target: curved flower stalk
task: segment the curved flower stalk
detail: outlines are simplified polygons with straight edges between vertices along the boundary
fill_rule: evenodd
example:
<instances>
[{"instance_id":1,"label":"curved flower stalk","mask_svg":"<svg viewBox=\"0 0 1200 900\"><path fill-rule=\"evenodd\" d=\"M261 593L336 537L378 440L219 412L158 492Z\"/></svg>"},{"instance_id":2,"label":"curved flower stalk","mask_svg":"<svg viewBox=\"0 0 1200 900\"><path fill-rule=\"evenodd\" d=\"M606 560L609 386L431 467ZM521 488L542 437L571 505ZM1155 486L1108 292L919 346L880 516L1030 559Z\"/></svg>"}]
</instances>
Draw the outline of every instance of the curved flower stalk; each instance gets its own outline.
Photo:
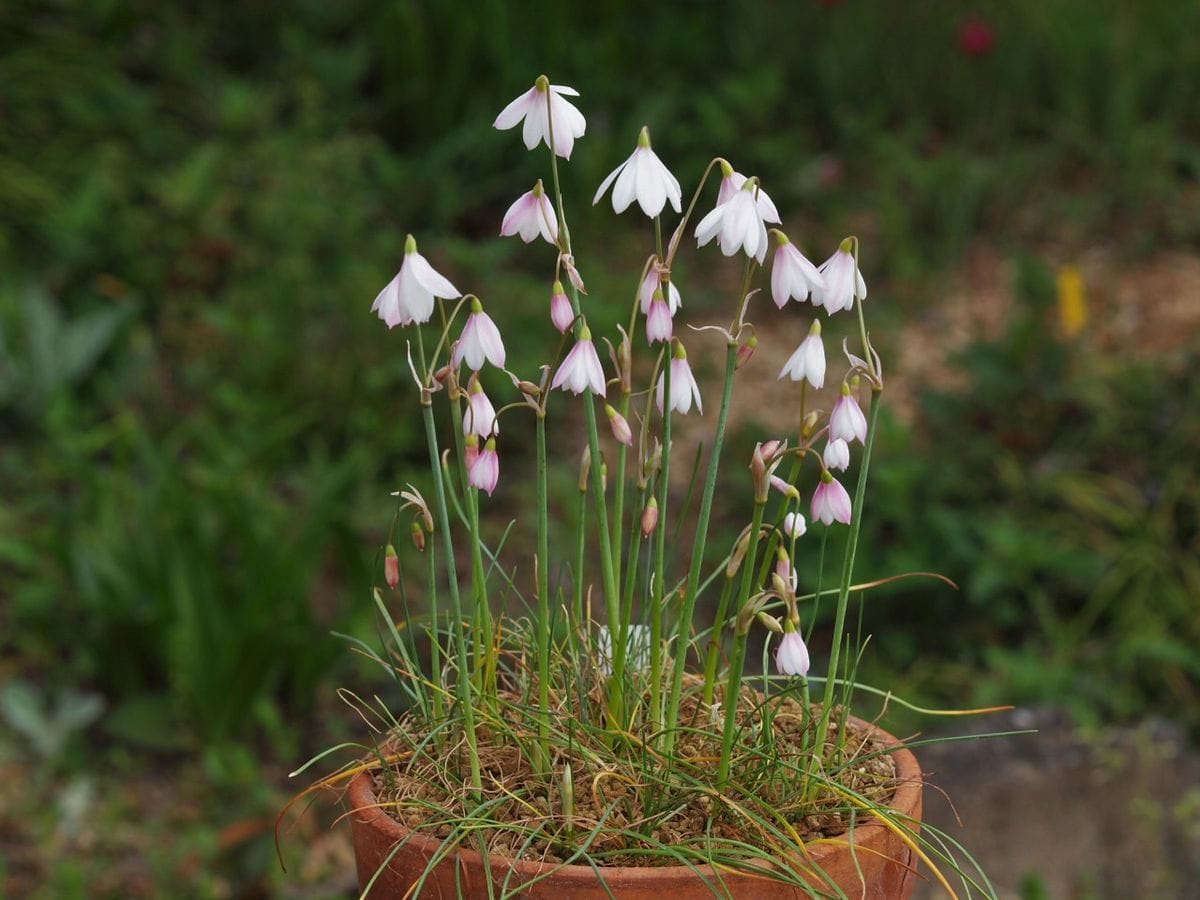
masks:
<instances>
[{"instance_id":1,"label":"curved flower stalk","mask_svg":"<svg viewBox=\"0 0 1200 900\"><path fill-rule=\"evenodd\" d=\"M691 410L693 401L698 413L703 414L701 397L699 389L687 360L686 350L681 342L677 340L674 343L674 351L670 366L670 391L669 408L686 416ZM664 380L660 377L657 387L657 404L661 414L664 410Z\"/></svg>"},{"instance_id":2,"label":"curved flower stalk","mask_svg":"<svg viewBox=\"0 0 1200 900\"><path fill-rule=\"evenodd\" d=\"M564 98L579 96L577 91L565 85L551 85L543 74L538 77L533 87L509 103L494 120L493 128L507 130L524 121L522 136L527 149L532 150L543 141L555 154L566 159L570 158L575 140L583 136L586 130L586 120L576 107ZM553 130L551 135L551 110L547 110L547 95L552 110Z\"/></svg>"},{"instance_id":3,"label":"curved flower stalk","mask_svg":"<svg viewBox=\"0 0 1200 900\"><path fill-rule=\"evenodd\" d=\"M525 243L530 243L540 234L542 238L552 245L557 246L558 236L558 221L553 205L545 193L543 185L540 178L531 190L522 195L509 207L503 219L500 232L501 236L519 235Z\"/></svg>"},{"instance_id":4,"label":"curved flower stalk","mask_svg":"<svg viewBox=\"0 0 1200 900\"><path fill-rule=\"evenodd\" d=\"M455 299L461 296L461 292L443 276L434 270L418 251L415 239L410 233L406 238L404 260L398 273L377 296L371 308L391 329L397 325L422 324L428 321L432 315L434 307L434 298Z\"/></svg>"},{"instance_id":5,"label":"curved flower stalk","mask_svg":"<svg viewBox=\"0 0 1200 900\"><path fill-rule=\"evenodd\" d=\"M611 199L614 212L621 213L636 199L644 214L651 218L659 216L668 200L676 213L682 212L680 184L654 152L651 145L648 127L643 126L639 134L637 147L633 153L604 179L593 198L593 205L597 204L609 187L613 187Z\"/></svg>"},{"instance_id":6,"label":"curved flower stalk","mask_svg":"<svg viewBox=\"0 0 1200 900\"><path fill-rule=\"evenodd\" d=\"M482 304L477 298L473 298L470 313L452 353L451 364L456 368L464 362L473 372L477 372L482 368L485 361L502 370L506 359L505 349L499 330L493 321L483 310Z\"/></svg>"},{"instance_id":7,"label":"curved flower stalk","mask_svg":"<svg viewBox=\"0 0 1200 900\"><path fill-rule=\"evenodd\" d=\"M867 297L867 288L853 254L854 238L845 238L839 247L818 269L825 281L823 301L827 313L831 315L840 311L853 309L856 298L861 300Z\"/></svg>"},{"instance_id":8,"label":"curved flower stalk","mask_svg":"<svg viewBox=\"0 0 1200 900\"><path fill-rule=\"evenodd\" d=\"M578 395L586 390L602 397L606 396L606 384L602 366L591 338L590 330L585 324L581 329L576 343L561 364L553 380L551 387L566 390Z\"/></svg>"}]
</instances>

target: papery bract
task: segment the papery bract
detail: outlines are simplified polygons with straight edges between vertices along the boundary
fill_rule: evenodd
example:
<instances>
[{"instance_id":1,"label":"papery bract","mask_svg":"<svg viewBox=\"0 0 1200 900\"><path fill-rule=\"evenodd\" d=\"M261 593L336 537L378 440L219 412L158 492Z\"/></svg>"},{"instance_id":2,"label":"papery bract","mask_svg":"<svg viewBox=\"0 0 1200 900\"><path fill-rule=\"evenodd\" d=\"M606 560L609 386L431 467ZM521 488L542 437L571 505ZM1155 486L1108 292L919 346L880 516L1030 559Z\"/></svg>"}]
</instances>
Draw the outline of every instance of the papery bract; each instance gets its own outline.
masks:
<instances>
[{"instance_id":1,"label":"papery bract","mask_svg":"<svg viewBox=\"0 0 1200 900\"><path fill-rule=\"evenodd\" d=\"M602 397L606 395L606 385L603 369L591 338L590 330L585 325L581 330L577 341L561 364L552 382L552 388L561 388L577 395L587 390Z\"/></svg>"},{"instance_id":2,"label":"papery bract","mask_svg":"<svg viewBox=\"0 0 1200 900\"><path fill-rule=\"evenodd\" d=\"M814 304L820 304L825 288L825 281L815 265L806 258L784 234L776 232L778 245L773 260L771 283L772 297L778 308L782 309L789 298L793 298L803 303L811 294Z\"/></svg>"},{"instance_id":3,"label":"papery bract","mask_svg":"<svg viewBox=\"0 0 1200 900\"><path fill-rule=\"evenodd\" d=\"M786 376L795 381L807 380L814 388L821 388L824 383L826 368L826 359L821 334L820 322L815 319L810 328L810 332L789 358L781 370L778 378L782 379Z\"/></svg>"},{"instance_id":4,"label":"papery bract","mask_svg":"<svg viewBox=\"0 0 1200 900\"><path fill-rule=\"evenodd\" d=\"M500 333L494 322L483 310L481 302L477 299L473 299L471 312L455 345L450 362L455 368L465 361L468 367L473 371L481 369L485 361L498 368L504 368L506 353Z\"/></svg>"},{"instance_id":5,"label":"papery bract","mask_svg":"<svg viewBox=\"0 0 1200 900\"><path fill-rule=\"evenodd\" d=\"M399 272L377 296L371 308L391 328L397 325L422 324L431 318L434 306L434 298L455 299L461 295L457 288L431 267L424 257L417 252L415 239L408 234L405 245L405 256Z\"/></svg>"},{"instance_id":6,"label":"papery bract","mask_svg":"<svg viewBox=\"0 0 1200 900\"><path fill-rule=\"evenodd\" d=\"M811 514L814 521L820 521L827 526L835 521L844 524L850 524L852 513L851 499L843 486L826 471L814 492L811 505Z\"/></svg>"},{"instance_id":7,"label":"papery bract","mask_svg":"<svg viewBox=\"0 0 1200 900\"><path fill-rule=\"evenodd\" d=\"M545 192L540 179L530 191L525 193L510 206L503 219L500 232L502 236L519 235L524 242L530 243L540 234L548 243L557 246L558 232L558 222L553 205Z\"/></svg>"},{"instance_id":8,"label":"papery bract","mask_svg":"<svg viewBox=\"0 0 1200 900\"><path fill-rule=\"evenodd\" d=\"M494 120L494 127L500 130L507 130L524 120L523 137L526 147L532 151L541 140L559 156L569 160L575 139L584 136L587 122L577 108L563 97L578 96L578 92L567 86L550 84L544 75L539 77L532 88L509 103ZM551 117L553 121L553 134L551 134ZM550 109L546 108L548 94Z\"/></svg>"},{"instance_id":9,"label":"papery bract","mask_svg":"<svg viewBox=\"0 0 1200 900\"><path fill-rule=\"evenodd\" d=\"M810 664L809 653L801 635L790 624L785 627L785 632L776 650L775 659L776 667L780 674L791 676L805 676L809 670ZM789 626L794 630L786 630Z\"/></svg>"},{"instance_id":10,"label":"papery bract","mask_svg":"<svg viewBox=\"0 0 1200 900\"><path fill-rule=\"evenodd\" d=\"M488 440L483 449L468 470L468 485L484 491L490 496L494 490L498 481L499 469L499 459L494 438Z\"/></svg>"},{"instance_id":11,"label":"papery bract","mask_svg":"<svg viewBox=\"0 0 1200 900\"><path fill-rule=\"evenodd\" d=\"M853 309L855 298L866 299L867 289L852 252L854 243L852 238L846 238L839 247L818 269L825 281L823 304L828 314Z\"/></svg>"},{"instance_id":12,"label":"papery bract","mask_svg":"<svg viewBox=\"0 0 1200 900\"><path fill-rule=\"evenodd\" d=\"M638 145L633 154L629 157L604 179L593 198L594 206L612 184L612 205L615 213L621 213L636 199L643 212L650 218L658 217L668 199L676 213L681 212L681 189L679 183L651 148L648 128L643 127L639 135Z\"/></svg>"}]
</instances>

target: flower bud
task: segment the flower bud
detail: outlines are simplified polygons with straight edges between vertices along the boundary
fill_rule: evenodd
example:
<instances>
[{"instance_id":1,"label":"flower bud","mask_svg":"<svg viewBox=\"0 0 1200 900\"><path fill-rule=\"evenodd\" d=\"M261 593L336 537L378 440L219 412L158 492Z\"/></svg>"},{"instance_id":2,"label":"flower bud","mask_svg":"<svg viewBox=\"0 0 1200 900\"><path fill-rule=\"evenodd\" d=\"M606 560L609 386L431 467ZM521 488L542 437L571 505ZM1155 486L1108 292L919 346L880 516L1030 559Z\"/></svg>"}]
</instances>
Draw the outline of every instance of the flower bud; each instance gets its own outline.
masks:
<instances>
[{"instance_id":1,"label":"flower bud","mask_svg":"<svg viewBox=\"0 0 1200 900\"><path fill-rule=\"evenodd\" d=\"M651 495L646 505L641 518L641 530L643 537L649 537L654 531L657 525L659 513L657 499Z\"/></svg>"},{"instance_id":2,"label":"flower bud","mask_svg":"<svg viewBox=\"0 0 1200 900\"><path fill-rule=\"evenodd\" d=\"M758 340L756 336L751 335L746 342L740 345L737 351L735 365L735 370L739 369L751 359L758 345Z\"/></svg>"},{"instance_id":3,"label":"flower bud","mask_svg":"<svg viewBox=\"0 0 1200 900\"><path fill-rule=\"evenodd\" d=\"M784 628L777 619L763 611L759 611L756 616L757 620L770 631L777 634L784 634Z\"/></svg>"},{"instance_id":4,"label":"flower bud","mask_svg":"<svg viewBox=\"0 0 1200 900\"><path fill-rule=\"evenodd\" d=\"M606 461L602 457L600 466L601 488L602 492L606 492L607 486L607 479L608 469Z\"/></svg>"},{"instance_id":5,"label":"flower bud","mask_svg":"<svg viewBox=\"0 0 1200 900\"><path fill-rule=\"evenodd\" d=\"M574 795L573 773L569 761L564 766L562 774L560 790L562 814L569 831L573 826L573 820L575 808Z\"/></svg>"},{"instance_id":6,"label":"flower bud","mask_svg":"<svg viewBox=\"0 0 1200 900\"><path fill-rule=\"evenodd\" d=\"M399 560L394 546L389 543L386 548L385 553L385 579L390 589L396 589L400 580Z\"/></svg>"},{"instance_id":7,"label":"flower bud","mask_svg":"<svg viewBox=\"0 0 1200 900\"><path fill-rule=\"evenodd\" d=\"M539 386L527 380L518 380L517 386L521 393L530 398L536 398L540 396L541 390Z\"/></svg>"},{"instance_id":8,"label":"flower bud","mask_svg":"<svg viewBox=\"0 0 1200 900\"><path fill-rule=\"evenodd\" d=\"M414 545L419 552L424 552L426 539L424 530L419 522L414 519L411 525L411 537Z\"/></svg>"},{"instance_id":9,"label":"flower bud","mask_svg":"<svg viewBox=\"0 0 1200 900\"><path fill-rule=\"evenodd\" d=\"M591 454L589 445L585 445L581 455L578 488L581 493L586 493L588 490L588 481L590 473L591 463Z\"/></svg>"},{"instance_id":10,"label":"flower bud","mask_svg":"<svg viewBox=\"0 0 1200 900\"><path fill-rule=\"evenodd\" d=\"M627 446L632 446L633 442L633 437L631 429L625 417L610 405L605 404L605 412L608 417L613 434L617 441Z\"/></svg>"},{"instance_id":11,"label":"flower bud","mask_svg":"<svg viewBox=\"0 0 1200 900\"><path fill-rule=\"evenodd\" d=\"M819 415L815 410L807 414L802 422L801 435L804 440L808 440L815 432L817 423L819 419Z\"/></svg>"}]
</instances>

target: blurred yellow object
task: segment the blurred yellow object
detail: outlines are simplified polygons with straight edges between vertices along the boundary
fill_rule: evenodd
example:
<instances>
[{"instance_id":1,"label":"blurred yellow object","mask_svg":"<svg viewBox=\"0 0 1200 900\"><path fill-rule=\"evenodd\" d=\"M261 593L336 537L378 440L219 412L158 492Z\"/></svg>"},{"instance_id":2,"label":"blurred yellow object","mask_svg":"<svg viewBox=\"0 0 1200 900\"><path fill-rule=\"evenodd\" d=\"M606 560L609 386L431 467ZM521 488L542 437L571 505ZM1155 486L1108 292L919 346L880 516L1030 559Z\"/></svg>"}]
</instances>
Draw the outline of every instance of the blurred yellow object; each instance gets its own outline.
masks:
<instances>
[{"instance_id":1,"label":"blurred yellow object","mask_svg":"<svg viewBox=\"0 0 1200 900\"><path fill-rule=\"evenodd\" d=\"M1088 312L1084 281L1082 273L1078 266L1072 264L1061 267L1057 275L1057 291L1061 330L1065 337L1072 338L1078 335L1087 324Z\"/></svg>"}]
</instances>

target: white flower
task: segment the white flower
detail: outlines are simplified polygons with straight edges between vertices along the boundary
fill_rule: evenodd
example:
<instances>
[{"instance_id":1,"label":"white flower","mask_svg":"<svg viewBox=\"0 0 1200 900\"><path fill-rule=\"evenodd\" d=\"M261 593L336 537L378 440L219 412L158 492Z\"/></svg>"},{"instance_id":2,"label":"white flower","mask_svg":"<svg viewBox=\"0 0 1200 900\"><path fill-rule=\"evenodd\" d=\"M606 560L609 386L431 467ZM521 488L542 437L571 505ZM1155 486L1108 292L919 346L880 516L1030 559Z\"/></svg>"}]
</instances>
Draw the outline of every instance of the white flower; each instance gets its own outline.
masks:
<instances>
[{"instance_id":1,"label":"white flower","mask_svg":"<svg viewBox=\"0 0 1200 900\"><path fill-rule=\"evenodd\" d=\"M616 180L611 199L615 213L621 213L636 199L643 212L650 218L658 217L668 199L676 213L681 212L681 189L679 183L654 152L651 147L648 128L643 126L638 139L638 145L633 154L604 179L593 198L594 206Z\"/></svg>"},{"instance_id":2,"label":"white flower","mask_svg":"<svg viewBox=\"0 0 1200 900\"><path fill-rule=\"evenodd\" d=\"M785 515L783 523L783 532L792 538L797 539L806 534L807 526L805 518L802 513L790 512Z\"/></svg>"},{"instance_id":3,"label":"white flower","mask_svg":"<svg viewBox=\"0 0 1200 900\"><path fill-rule=\"evenodd\" d=\"M722 159L721 168L723 177L719 189L717 206L732 198L736 192L744 186L746 179L744 175L733 170L727 162ZM756 202L760 216L764 222L775 224L781 223L781 219L775 205L767 193L760 187L757 192Z\"/></svg>"},{"instance_id":4,"label":"white flower","mask_svg":"<svg viewBox=\"0 0 1200 900\"><path fill-rule=\"evenodd\" d=\"M654 292L662 287L661 276L664 269L660 261L656 257L646 274L640 288L639 295L642 313L648 315ZM672 318L681 305L681 296L673 281L668 281L664 289L669 307L669 311Z\"/></svg>"},{"instance_id":5,"label":"white flower","mask_svg":"<svg viewBox=\"0 0 1200 900\"><path fill-rule=\"evenodd\" d=\"M378 295L371 308L391 328L397 325L422 324L432 316L435 296L444 299L454 299L462 295L449 281L433 269L425 259L417 252L415 239L409 234L406 239L404 260L398 273Z\"/></svg>"},{"instance_id":6,"label":"white flower","mask_svg":"<svg viewBox=\"0 0 1200 900\"><path fill-rule=\"evenodd\" d=\"M835 521L845 524L850 524L852 513L851 499L843 486L826 471L822 476L822 480L815 490L811 503L811 514L814 521L820 521L827 526Z\"/></svg>"},{"instance_id":7,"label":"white flower","mask_svg":"<svg viewBox=\"0 0 1200 900\"><path fill-rule=\"evenodd\" d=\"M821 335L820 321L814 320L807 336L789 358L781 370L778 378L782 379L786 374L793 381L807 380L815 388L821 388L824 383L826 368L826 360Z\"/></svg>"},{"instance_id":8,"label":"white flower","mask_svg":"<svg viewBox=\"0 0 1200 900\"><path fill-rule=\"evenodd\" d=\"M771 290L774 301L778 308L782 309L789 298L794 298L799 302L804 302L811 293L814 304L818 304L822 298L826 287L824 279L817 269L790 241L786 235L781 232L776 231L778 246L774 256L771 280Z\"/></svg>"},{"instance_id":9,"label":"white flower","mask_svg":"<svg viewBox=\"0 0 1200 900\"><path fill-rule=\"evenodd\" d=\"M828 313L833 314L840 311L853 309L855 298L866 299L867 289L852 252L854 244L852 238L844 239L838 249L817 270L824 276L825 286L823 302Z\"/></svg>"},{"instance_id":10,"label":"white flower","mask_svg":"<svg viewBox=\"0 0 1200 900\"><path fill-rule=\"evenodd\" d=\"M626 639L626 670L632 673L643 673L649 668L650 658L651 633L649 626L637 624L629 624ZM612 635L608 625L600 625L597 643L597 660L604 675L608 676L612 675Z\"/></svg>"},{"instance_id":11,"label":"white flower","mask_svg":"<svg viewBox=\"0 0 1200 900\"><path fill-rule=\"evenodd\" d=\"M491 402L480 386L477 377L472 376L468 391L468 405L463 417L463 431L464 435L474 434L485 439L499 433L498 423L495 410Z\"/></svg>"},{"instance_id":12,"label":"white flower","mask_svg":"<svg viewBox=\"0 0 1200 900\"><path fill-rule=\"evenodd\" d=\"M646 318L646 336L649 343L668 342L672 339L673 325L671 312L661 290L656 290Z\"/></svg>"},{"instance_id":13,"label":"white flower","mask_svg":"<svg viewBox=\"0 0 1200 900\"><path fill-rule=\"evenodd\" d=\"M494 127L501 130L508 130L524 119L523 137L526 147L531 150L542 140L559 156L569 160L575 139L583 136L586 128L586 122L583 116L564 96L578 96L578 92L567 86L549 84L545 75L539 77L532 88L508 104L496 118ZM551 117L553 121L553 140L551 140ZM548 113L547 94L551 109Z\"/></svg>"},{"instance_id":14,"label":"white flower","mask_svg":"<svg viewBox=\"0 0 1200 900\"><path fill-rule=\"evenodd\" d=\"M674 355L670 364L670 397L669 408L685 415L689 413L694 401L698 413L702 414L701 396L686 356L686 351L681 343L676 342ZM660 376L657 387L657 404L661 414L664 410L664 378Z\"/></svg>"},{"instance_id":15,"label":"white flower","mask_svg":"<svg viewBox=\"0 0 1200 900\"><path fill-rule=\"evenodd\" d=\"M828 469L835 470L844 470L849 466L850 458L849 445L845 439L835 438L828 441L822 455L823 462Z\"/></svg>"},{"instance_id":16,"label":"white flower","mask_svg":"<svg viewBox=\"0 0 1200 900\"><path fill-rule=\"evenodd\" d=\"M464 360L470 369L478 372L486 361L498 368L503 368L506 356L502 339L499 331L493 320L482 310L482 305L478 299L473 299L471 312L465 324L461 335L453 350L451 364L457 368Z\"/></svg>"},{"instance_id":17,"label":"white flower","mask_svg":"<svg viewBox=\"0 0 1200 900\"><path fill-rule=\"evenodd\" d=\"M531 191L525 193L510 206L503 219L500 234L506 236L518 234L525 243L530 243L540 234L548 243L557 246L558 232L558 222L552 203L544 191L540 178Z\"/></svg>"},{"instance_id":18,"label":"white flower","mask_svg":"<svg viewBox=\"0 0 1200 900\"><path fill-rule=\"evenodd\" d=\"M552 388L567 390L577 395L587 390L602 397L606 395L606 385L603 369L591 338L590 331L585 324L581 329L578 340L561 364L552 382Z\"/></svg>"},{"instance_id":19,"label":"white flower","mask_svg":"<svg viewBox=\"0 0 1200 900\"><path fill-rule=\"evenodd\" d=\"M793 629L785 632L776 651L775 660L777 669L782 675L797 676L805 676L810 666L809 652L800 634ZM790 623L787 627L794 628Z\"/></svg>"},{"instance_id":20,"label":"white flower","mask_svg":"<svg viewBox=\"0 0 1200 900\"><path fill-rule=\"evenodd\" d=\"M719 234L719 245L723 255L732 256L742 249L761 264L765 258L768 241L765 225L754 200L753 189L755 182L747 181L729 200L718 205L700 221L695 232L699 246L703 246Z\"/></svg>"},{"instance_id":21,"label":"white flower","mask_svg":"<svg viewBox=\"0 0 1200 900\"><path fill-rule=\"evenodd\" d=\"M849 386L843 381L841 393L830 414L829 425L829 440L841 439L847 442L858 441L864 444L867 434L867 421L856 400L851 396Z\"/></svg>"}]
</instances>

